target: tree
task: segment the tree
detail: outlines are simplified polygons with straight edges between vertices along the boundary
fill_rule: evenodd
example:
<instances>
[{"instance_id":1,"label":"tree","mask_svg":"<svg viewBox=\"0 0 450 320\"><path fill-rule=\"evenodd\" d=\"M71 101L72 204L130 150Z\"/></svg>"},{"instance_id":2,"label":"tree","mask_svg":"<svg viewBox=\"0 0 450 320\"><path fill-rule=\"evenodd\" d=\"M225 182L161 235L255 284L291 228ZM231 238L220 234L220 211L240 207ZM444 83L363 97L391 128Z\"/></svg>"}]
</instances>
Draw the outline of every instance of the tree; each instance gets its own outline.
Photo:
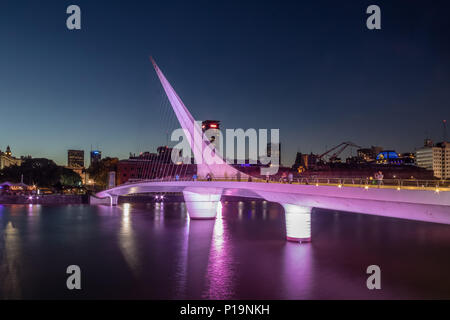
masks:
<instances>
[{"instance_id":1,"label":"tree","mask_svg":"<svg viewBox=\"0 0 450 320\"><path fill-rule=\"evenodd\" d=\"M108 175L110 171L117 171L117 166L119 161L118 158L112 158L108 157L96 162L94 162L88 170L89 177L94 180L96 185L102 189L106 189L108 182Z\"/></svg>"},{"instance_id":2,"label":"tree","mask_svg":"<svg viewBox=\"0 0 450 320\"><path fill-rule=\"evenodd\" d=\"M80 186L82 182L82 180L79 174L70 169L64 167L60 167L60 182L62 186L72 186L70 187Z\"/></svg>"},{"instance_id":3,"label":"tree","mask_svg":"<svg viewBox=\"0 0 450 320\"><path fill-rule=\"evenodd\" d=\"M30 185L36 185L40 187L49 187L49 188L62 185L73 186L77 186L81 182L81 178L78 174L67 168L56 165L56 163L51 160L43 158L30 158L24 160L20 166L13 166L7 167L0 171L0 181L20 182L23 175L23 183Z\"/></svg>"}]
</instances>

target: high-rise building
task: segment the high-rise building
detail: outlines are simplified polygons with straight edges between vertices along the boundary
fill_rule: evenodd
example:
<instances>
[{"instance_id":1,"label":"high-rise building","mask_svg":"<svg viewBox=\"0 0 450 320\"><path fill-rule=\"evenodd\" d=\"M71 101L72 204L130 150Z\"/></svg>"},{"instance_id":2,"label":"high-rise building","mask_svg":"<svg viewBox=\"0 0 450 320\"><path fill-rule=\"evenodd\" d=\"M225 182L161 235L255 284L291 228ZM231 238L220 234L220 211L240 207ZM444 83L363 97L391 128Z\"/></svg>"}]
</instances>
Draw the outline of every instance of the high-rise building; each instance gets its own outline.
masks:
<instances>
[{"instance_id":1,"label":"high-rise building","mask_svg":"<svg viewBox=\"0 0 450 320\"><path fill-rule=\"evenodd\" d=\"M95 163L99 162L102 158L102 152L98 150L94 150L90 152L90 164L91 166Z\"/></svg>"},{"instance_id":2,"label":"high-rise building","mask_svg":"<svg viewBox=\"0 0 450 320\"><path fill-rule=\"evenodd\" d=\"M444 142L434 145L426 143L424 147L416 151L416 162L417 166L427 169L432 170L436 178L445 179L450 179L450 142Z\"/></svg>"},{"instance_id":3,"label":"high-rise building","mask_svg":"<svg viewBox=\"0 0 450 320\"><path fill-rule=\"evenodd\" d=\"M84 150L68 150L68 167L73 168L83 168L84 166Z\"/></svg>"}]
</instances>

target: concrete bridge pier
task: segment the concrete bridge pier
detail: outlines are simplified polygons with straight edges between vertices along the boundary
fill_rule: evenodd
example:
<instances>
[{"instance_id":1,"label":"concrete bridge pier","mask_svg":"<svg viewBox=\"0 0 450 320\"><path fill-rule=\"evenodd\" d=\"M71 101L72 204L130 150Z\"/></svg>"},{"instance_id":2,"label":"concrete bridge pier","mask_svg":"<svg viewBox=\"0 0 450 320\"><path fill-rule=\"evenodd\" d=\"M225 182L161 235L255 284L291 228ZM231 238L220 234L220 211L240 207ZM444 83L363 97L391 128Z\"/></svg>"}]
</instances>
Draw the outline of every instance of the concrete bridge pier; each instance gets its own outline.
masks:
<instances>
[{"instance_id":1,"label":"concrete bridge pier","mask_svg":"<svg viewBox=\"0 0 450 320\"><path fill-rule=\"evenodd\" d=\"M117 206L118 204L118 200L119 196L115 195L109 195L110 199L110 205L113 206Z\"/></svg>"},{"instance_id":2,"label":"concrete bridge pier","mask_svg":"<svg viewBox=\"0 0 450 320\"><path fill-rule=\"evenodd\" d=\"M190 219L196 220L200 220L215 219L216 217L218 206L223 190L216 188L186 188L183 192L185 202Z\"/></svg>"},{"instance_id":3,"label":"concrete bridge pier","mask_svg":"<svg viewBox=\"0 0 450 320\"><path fill-rule=\"evenodd\" d=\"M311 212L312 208L310 207L301 206L283 203L281 203L285 211L286 223L286 236L288 241L297 242L311 242Z\"/></svg>"}]
</instances>

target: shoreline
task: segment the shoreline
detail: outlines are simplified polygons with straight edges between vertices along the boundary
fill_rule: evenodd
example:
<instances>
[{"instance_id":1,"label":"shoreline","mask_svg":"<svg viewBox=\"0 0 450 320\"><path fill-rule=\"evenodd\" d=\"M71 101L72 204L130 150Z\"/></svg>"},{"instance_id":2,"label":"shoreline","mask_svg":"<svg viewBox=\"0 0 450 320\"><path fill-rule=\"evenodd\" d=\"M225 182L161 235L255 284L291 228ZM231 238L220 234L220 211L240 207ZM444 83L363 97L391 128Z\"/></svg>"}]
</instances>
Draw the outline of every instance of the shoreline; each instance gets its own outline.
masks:
<instances>
[{"instance_id":1,"label":"shoreline","mask_svg":"<svg viewBox=\"0 0 450 320\"><path fill-rule=\"evenodd\" d=\"M88 196L84 195L34 195L32 199L27 195L0 195L0 205L31 204L88 204L89 202Z\"/></svg>"},{"instance_id":2,"label":"shoreline","mask_svg":"<svg viewBox=\"0 0 450 320\"><path fill-rule=\"evenodd\" d=\"M25 205L29 204L40 205L62 205L85 204L90 204L90 195L45 195L33 196L33 200L28 197L30 196L20 195L0 195L0 205ZM154 195L132 195L130 196L120 196L118 200L118 204L131 203L150 203L161 202L156 200ZM182 194L165 194L164 202L185 202ZM222 196L222 200L230 202L249 201L263 201L260 199L256 199L226 196Z\"/></svg>"}]
</instances>

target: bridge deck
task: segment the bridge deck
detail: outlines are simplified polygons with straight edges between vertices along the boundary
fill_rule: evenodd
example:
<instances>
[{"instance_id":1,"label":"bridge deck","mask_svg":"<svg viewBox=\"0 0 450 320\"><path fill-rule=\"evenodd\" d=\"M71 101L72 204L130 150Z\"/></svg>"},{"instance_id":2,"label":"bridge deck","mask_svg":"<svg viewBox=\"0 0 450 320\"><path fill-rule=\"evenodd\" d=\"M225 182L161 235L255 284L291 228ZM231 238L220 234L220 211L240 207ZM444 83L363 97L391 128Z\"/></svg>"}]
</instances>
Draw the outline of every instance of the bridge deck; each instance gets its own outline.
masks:
<instances>
[{"instance_id":1,"label":"bridge deck","mask_svg":"<svg viewBox=\"0 0 450 320\"><path fill-rule=\"evenodd\" d=\"M354 184L349 185L331 183L326 185L295 182L291 184L285 183L268 183L261 180L250 182L246 181L218 180L210 181L153 181L125 184L112 189L103 191L97 195L101 198L132 194L193 191L204 194L221 192L223 195L244 197L259 198L274 202L308 207L360 213L406 219L432 222L450 224L450 192L436 187L415 187L409 186L400 188L390 185L378 185Z\"/></svg>"}]
</instances>

